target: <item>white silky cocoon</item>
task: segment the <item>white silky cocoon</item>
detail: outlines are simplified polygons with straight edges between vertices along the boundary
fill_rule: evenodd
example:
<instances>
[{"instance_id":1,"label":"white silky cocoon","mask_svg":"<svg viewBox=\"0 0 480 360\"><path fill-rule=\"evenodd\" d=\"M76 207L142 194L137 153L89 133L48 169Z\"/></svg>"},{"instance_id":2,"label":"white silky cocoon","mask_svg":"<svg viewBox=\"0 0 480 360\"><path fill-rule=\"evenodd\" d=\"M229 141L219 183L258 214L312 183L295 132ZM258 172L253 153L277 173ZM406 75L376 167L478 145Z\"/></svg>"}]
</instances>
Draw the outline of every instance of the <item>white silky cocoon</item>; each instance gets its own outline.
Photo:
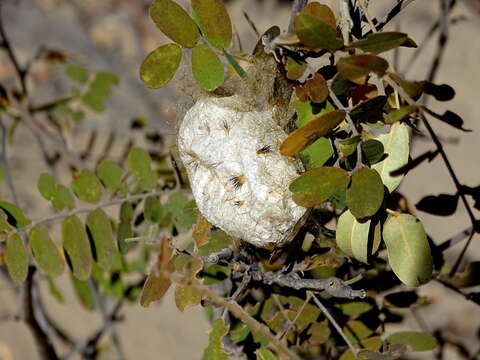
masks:
<instances>
[{"instance_id":1,"label":"white silky cocoon","mask_svg":"<svg viewBox=\"0 0 480 360\"><path fill-rule=\"evenodd\" d=\"M298 175L302 165L296 160L282 156L279 152L279 146L287 135L280 125L274 120L273 109L257 111L250 106L239 96L221 98L207 97L199 99L193 107L189 109L180 125L178 136L178 145L180 156L187 170L194 198L200 212L212 224L234 237L240 238L256 246L271 249L291 241L298 229L297 224L305 213L306 209L294 203L288 186Z\"/></svg>"}]
</instances>

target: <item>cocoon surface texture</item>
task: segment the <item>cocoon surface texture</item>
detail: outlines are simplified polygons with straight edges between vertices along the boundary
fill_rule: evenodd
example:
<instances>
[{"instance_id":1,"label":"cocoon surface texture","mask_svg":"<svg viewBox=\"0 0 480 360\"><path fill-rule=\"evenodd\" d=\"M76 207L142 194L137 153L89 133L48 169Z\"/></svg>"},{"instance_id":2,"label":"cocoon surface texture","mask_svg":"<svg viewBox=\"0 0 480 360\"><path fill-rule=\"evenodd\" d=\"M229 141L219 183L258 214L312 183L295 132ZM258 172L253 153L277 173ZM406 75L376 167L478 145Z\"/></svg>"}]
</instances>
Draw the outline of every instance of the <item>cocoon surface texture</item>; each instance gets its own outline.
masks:
<instances>
[{"instance_id":1,"label":"cocoon surface texture","mask_svg":"<svg viewBox=\"0 0 480 360\"><path fill-rule=\"evenodd\" d=\"M178 145L181 158L187 170L195 200L200 211L208 221L232 236L240 238L256 246L267 248L274 248L291 240L297 231L296 225L305 213L306 209L294 203L288 188L290 182L298 176L298 170L302 167L296 160L284 157L279 152L279 146L287 135L274 119L272 109L257 111L238 96L220 98L208 97L198 100L185 116L180 126L178 137Z\"/></svg>"}]
</instances>

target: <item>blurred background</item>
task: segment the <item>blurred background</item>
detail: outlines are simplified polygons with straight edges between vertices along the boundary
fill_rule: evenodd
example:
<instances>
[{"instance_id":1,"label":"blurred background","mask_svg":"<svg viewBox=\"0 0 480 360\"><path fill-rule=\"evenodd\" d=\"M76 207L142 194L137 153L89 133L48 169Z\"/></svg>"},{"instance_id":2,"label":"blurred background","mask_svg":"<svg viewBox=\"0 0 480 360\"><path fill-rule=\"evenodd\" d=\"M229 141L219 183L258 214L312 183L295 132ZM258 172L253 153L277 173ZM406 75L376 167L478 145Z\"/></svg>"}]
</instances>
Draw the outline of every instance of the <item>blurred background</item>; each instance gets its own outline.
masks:
<instances>
[{"instance_id":1,"label":"blurred background","mask_svg":"<svg viewBox=\"0 0 480 360\"><path fill-rule=\"evenodd\" d=\"M178 105L184 95L171 85L158 90L147 89L139 79L139 66L147 53L167 41L149 18L147 13L149 0L1 0L3 26L20 63L25 64L43 49L54 49L74 62L94 71L115 72L120 80L106 104L106 111L99 113L87 110L84 119L69 131L73 135L68 145L74 152L89 149L93 155L85 161L94 161L94 154L100 154L108 139L114 138L112 153L121 158L122 150L128 143L149 147L154 151L162 152L174 143ZM464 0L457 3L449 19L455 19L448 28L448 39L434 81L439 84L446 83L454 87L456 95L452 102L431 104L438 114L448 109L461 115L470 133L459 132L446 125L431 122L444 142L445 148L461 181L475 187L480 183L478 100L480 45L480 0ZM115 326L125 358L151 360L200 359L208 339L209 323L199 307L190 308L182 313L176 309L171 292L159 303L143 309L139 304L124 305L119 313L122 319ZM442 0L416 0L389 25L387 29L407 32L421 47L420 55L412 61L415 49L402 49L396 60L397 69L409 79L421 80L427 78L438 49L439 30L427 37L429 29L439 19ZM477 330L480 319L478 306L436 284L428 284L420 290L434 305L421 315L431 332L440 327L448 329L452 337L474 350L479 347ZM47 202L41 199L36 188L36 181L39 174L47 169L34 137L28 130L20 128L8 153L13 179L19 195L19 201L33 219L42 218L49 210ZM40 358L31 333L23 322L14 320L19 311L18 294L0 277L0 360L21 359L35 360ZM243 15L245 11L261 33L272 25L287 27L291 2L275 0L228 0L226 4L244 51L250 52L258 39ZM86 311L75 298L66 273L56 283L66 299L62 304L49 294L48 283L42 284L39 293L47 312L76 339L86 338L103 322L99 313ZM454 186L441 160L437 159L416 169L404 181L399 191L414 204L426 195L455 192ZM69 82L64 75L64 65L39 61L32 63L28 80L29 97L38 105L63 96L69 92ZM460 204L455 216L444 218L418 213L435 242L439 243L469 227L469 219ZM4 51L0 51L0 84L13 84L16 70ZM370 0L372 16L382 16L397 1L391 0ZM118 359L118 354L112 350L111 338L107 333L101 340L101 359ZM417 136L413 145L412 157L434 148L428 137ZM469 261L480 260L480 239L476 238L467 256ZM457 245L447 253L454 260L462 245ZM162 141L147 142L144 133L158 136ZM9 199L8 189L1 183L1 198ZM419 325L412 317L404 326L416 329ZM338 1L323 1L337 11ZM146 125L140 130L131 125L139 122ZM187 8L188 1L177 1ZM95 143L91 142L92 133L96 134Z\"/></svg>"}]
</instances>

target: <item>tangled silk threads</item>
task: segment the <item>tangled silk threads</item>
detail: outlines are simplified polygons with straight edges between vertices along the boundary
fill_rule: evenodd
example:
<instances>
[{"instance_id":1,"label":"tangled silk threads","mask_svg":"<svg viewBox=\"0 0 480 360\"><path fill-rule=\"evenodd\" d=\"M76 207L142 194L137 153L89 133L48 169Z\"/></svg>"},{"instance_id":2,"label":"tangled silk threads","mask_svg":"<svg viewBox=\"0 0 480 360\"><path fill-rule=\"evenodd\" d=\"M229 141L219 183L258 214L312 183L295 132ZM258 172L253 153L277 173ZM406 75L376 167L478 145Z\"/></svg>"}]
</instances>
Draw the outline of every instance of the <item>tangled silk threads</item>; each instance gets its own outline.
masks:
<instances>
[{"instance_id":1,"label":"tangled silk threads","mask_svg":"<svg viewBox=\"0 0 480 360\"><path fill-rule=\"evenodd\" d=\"M298 223L307 210L294 203L288 188L291 181L297 177L301 165L295 160L280 155L278 148L287 135L280 125L274 120L273 109L258 111L249 106L239 95L221 98L207 97L199 99L186 114L179 128L178 145L181 158L186 167L195 199L199 210L208 221L231 235L242 239L256 246L267 248L274 248L291 240L296 232Z\"/></svg>"}]
</instances>

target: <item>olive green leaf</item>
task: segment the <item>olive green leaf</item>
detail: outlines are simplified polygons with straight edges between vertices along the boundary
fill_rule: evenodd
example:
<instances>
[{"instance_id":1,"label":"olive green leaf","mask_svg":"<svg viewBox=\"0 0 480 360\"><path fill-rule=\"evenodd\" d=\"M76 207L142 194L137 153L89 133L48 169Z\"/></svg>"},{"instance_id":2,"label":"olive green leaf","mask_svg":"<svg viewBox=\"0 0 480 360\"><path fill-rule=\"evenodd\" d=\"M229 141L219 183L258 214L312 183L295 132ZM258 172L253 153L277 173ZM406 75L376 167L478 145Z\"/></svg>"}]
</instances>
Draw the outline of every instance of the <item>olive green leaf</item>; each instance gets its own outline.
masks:
<instances>
[{"instance_id":1,"label":"olive green leaf","mask_svg":"<svg viewBox=\"0 0 480 360\"><path fill-rule=\"evenodd\" d=\"M406 214L398 214L388 218L383 227L383 238L387 247L389 263L393 271L400 280L405 284L409 286L418 286L426 282L430 279L433 268L433 262L428 241L422 223L416 217Z\"/></svg>"},{"instance_id":2,"label":"olive green leaf","mask_svg":"<svg viewBox=\"0 0 480 360\"><path fill-rule=\"evenodd\" d=\"M301 12L295 19L295 32L304 46L311 49L323 49L331 51L336 50L343 46L343 42L338 38L336 29L318 18L307 13Z\"/></svg>"},{"instance_id":3,"label":"olive green leaf","mask_svg":"<svg viewBox=\"0 0 480 360\"><path fill-rule=\"evenodd\" d=\"M303 74L307 68L307 64L303 62L300 62L290 57L287 57L287 61L285 67L287 72L286 75L288 79L292 80L296 80L300 78Z\"/></svg>"},{"instance_id":4,"label":"olive green leaf","mask_svg":"<svg viewBox=\"0 0 480 360\"><path fill-rule=\"evenodd\" d=\"M407 164L409 155L409 139L408 126L400 121L392 125L389 133L380 135L376 139L383 143L385 152L387 156L384 160L373 165L372 168L378 171L384 184L390 192L393 192L400 184L403 178L404 174L393 177L389 173L402 167Z\"/></svg>"},{"instance_id":5,"label":"olive green leaf","mask_svg":"<svg viewBox=\"0 0 480 360\"><path fill-rule=\"evenodd\" d=\"M56 210L61 211L65 209L72 209L75 205L75 201L73 196L70 190L62 184L58 184L56 180L49 174L43 172L39 177L37 183L38 190L45 199L51 201L52 206Z\"/></svg>"},{"instance_id":6,"label":"olive green leaf","mask_svg":"<svg viewBox=\"0 0 480 360\"><path fill-rule=\"evenodd\" d=\"M8 273L10 274L10 276L15 283L20 283L26 280L28 273L28 255L27 250L21 237L18 233L14 233L8 237L6 242L5 257L5 261Z\"/></svg>"},{"instance_id":7,"label":"olive green leaf","mask_svg":"<svg viewBox=\"0 0 480 360\"><path fill-rule=\"evenodd\" d=\"M62 229L63 247L65 251L74 276L81 280L87 280L90 275L93 261L91 249L87 234L80 220L77 216L71 216L66 218L65 218L62 224Z\"/></svg>"},{"instance_id":8,"label":"olive green leaf","mask_svg":"<svg viewBox=\"0 0 480 360\"><path fill-rule=\"evenodd\" d=\"M191 258L183 267L185 277L182 282L182 284L178 285L175 290L175 302L179 310L183 312L187 306L197 305L201 302L202 296L202 292L194 284L201 284L200 280L196 277L198 273L202 270L203 266L203 262L201 259Z\"/></svg>"},{"instance_id":9,"label":"olive green leaf","mask_svg":"<svg viewBox=\"0 0 480 360\"><path fill-rule=\"evenodd\" d=\"M140 76L141 78L149 88L159 88L165 85L172 79L180 64L182 56L182 51L180 46L176 44L166 44L156 49L149 53L142 63L140 69Z\"/></svg>"},{"instance_id":10,"label":"olive green leaf","mask_svg":"<svg viewBox=\"0 0 480 360\"><path fill-rule=\"evenodd\" d=\"M128 166L132 174L137 178L139 186L144 190L151 190L155 188L157 179L155 174L151 168L151 160L150 156L146 150L139 148L133 148L128 155Z\"/></svg>"},{"instance_id":11,"label":"olive green leaf","mask_svg":"<svg viewBox=\"0 0 480 360\"><path fill-rule=\"evenodd\" d=\"M395 332L389 336L388 335L387 341L391 344L402 344L409 345L413 351L427 351L435 349L437 345L437 341L434 336L425 333L412 331Z\"/></svg>"},{"instance_id":12,"label":"olive green leaf","mask_svg":"<svg viewBox=\"0 0 480 360\"><path fill-rule=\"evenodd\" d=\"M119 215L119 223L117 229L117 241L118 247L121 253L124 254L126 253L136 245L133 242L129 243L124 240L134 237L134 233L132 228L133 214L133 208L131 202L123 202L120 208Z\"/></svg>"},{"instance_id":13,"label":"olive green leaf","mask_svg":"<svg viewBox=\"0 0 480 360\"><path fill-rule=\"evenodd\" d=\"M392 111L385 116L385 123L389 124L393 124L406 118L417 111L418 111L419 107L418 105L405 105L397 109Z\"/></svg>"},{"instance_id":14,"label":"olive green leaf","mask_svg":"<svg viewBox=\"0 0 480 360\"><path fill-rule=\"evenodd\" d=\"M33 256L36 262L42 270L46 272L49 276L54 277L61 275L64 269L64 262L59 250L52 241L47 231L42 226L36 226L29 231L29 243L32 250Z\"/></svg>"},{"instance_id":15,"label":"olive green leaf","mask_svg":"<svg viewBox=\"0 0 480 360\"><path fill-rule=\"evenodd\" d=\"M123 171L114 161L104 159L98 164L97 169L97 174L101 182L106 189L110 191L115 191L121 188L121 183L122 175Z\"/></svg>"},{"instance_id":16,"label":"olive green leaf","mask_svg":"<svg viewBox=\"0 0 480 360\"><path fill-rule=\"evenodd\" d=\"M343 353L339 360L393 360L396 358L381 355L375 351L380 351L383 343L382 340L379 336L372 336L361 340L355 343L355 348L362 349L357 354L357 356L353 355L352 351L349 349ZM372 353L379 357L371 357L370 355Z\"/></svg>"},{"instance_id":17,"label":"olive green leaf","mask_svg":"<svg viewBox=\"0 0 480 360\"><path fill-rule=\"evenodd\" d=\"M342 169L334 167L322 167L313 169L303 174L292 182L289 187L290 191L293 192L293 200L299 205L307 207L312 207L326 201L332 196L345 191L349 181L348 173Z\"/></svg>"},{"instance_id":18,"label":"olive green leaf","mask_svg":"<svg viewBox=\"0 0 480 360\"><path fill-rule=\"evenodd\" d=\"M373 72L380 76L383 76L388 68L389 64L385 59L372 54L361 54L363 55L358 55L341 58L337 63L337 69L340 75L349 80L356 83L362 83L365 76L372 72Z\"/></svg>"},{"instance_id":19,"label":"olive green leaf","mask_svg":"<svg viewBox=\"0 0 480 360\"><path fill-rule=\"evenodd\" d=\"M80 280L72 274L70 277L71 278L72 286L79 302L86 310L90 311L94 310L96 306L94 294L92 289L88 281L84 280Z\"/></svg>"},{"instance_id":20,"label":"olive green leaf","mask_svg":"<svg viewBox=\"0 0 480 360\"><path fill-rule=\"evenodd\" d=\"M277 360L278 358L268 349L264 347L263 348L257 349L255 352L256 356L256 360Z\"/></svg>"},{"instance_id":21,"label":"olive green leaf","mask_svg":"<svg viewBox=\"0 0 480 360\"><path fill-rule=\"evenodd\" d=\"M88 79L89 75L88 71L86 68L76 64L72 63L68 63L66 64L65 65L65 75L71 79L72 80L81 84L85 83Z\"/></svg>"},{"instance_id":22,"label":"olive green leaf","mask_svg":"<svg viewBox=\"0 0 480 360\"><path fill-rule=\"evenodd\" d=\"M202 44L195 47L192 52L192 71L195 79L202 88L207 91L212 91L219 87L224 81L224 68L222 63L218 56L206 45Z\"/></svg>"},{"instance_id":23,"label":"olive green leaf","mask_svg":"<svg viewBox=\"0 0 480 360\"><path fill-rule=\"evenodd\" d=\"M0 211L0 235L3 233L7 233L11 231L14 228L9 224L7 215L1 208ZM0 241L1 241L5 240L0 236Z\"/></svg>"},{"instance_id":24,"label":"olive green leaf","mask_svg":"<svg viewBox=\"0 0 480 360\"><path fill-rule=\"evenodd\" d=\"M118 84L118 78L116 74L109 72L99 72L95 74L95 75L88 89L84 94L81 99L83 103L91 109L97 112L101 112L105 110L105 100L111 95L112 87Z\"/></svg>"},{"instance_id":25,"label":"olive green leaf","mask_svg":"<svg viewBox=\"0 0 480 360\"><path fill-rule=\"evenodd\" d=\"M7 216L7 220L10 225L19 228L24 227L30 224L31 220L26 217L22 209L16 205L5 201L0 201L0 208Z\"/></svg>"},{"instance_id":26,"label":"olive green leaf","mask_svg":"<svg viewBox=\"0 0 480 360\"><path fill-rule=\"evenodd\" d=\"M346 113L344 110L335 110L323 114L305 124L293 132L284 140L280 146L280 151L283 156L293 156L303 150L309 145L311 144L320 137L327 135L345 119Z\"/></svg>"},{"instance_id":27,"label":"olive green leaf","mask_svg":"<svg viewBox=\"0 0 480 360\"><path fill-rule=\"evenodd\" d=\"M95 174L87 170L82 170L78 175L74 176L74 180L71 186L75 194L80 200L92 203L96 203L101 200L102 194L102 188L101 184Z\"/></svg>"},{"instance_id":28,"label":"olive green leaf","mask_svg":"<svg viewBox=\"0 0 480 360\"><path fill-rule=\"evenodd\" d=\"M225 49L229 47L232 40L232 25L227 11L221 0L192 0L191 2L193 10L198 19L201 30L203 35L210 45L218 49Z\"/></svg>"},{"instance_id":29,"label":"olive green leaf","mask_svg":"<svg viewBox=\"0 0 480 360\"><path fill-rule=\"evenodd\" d=\"M399 32L379 32L377 33L373 33L368 36L364 39L356 41L350 44L350 47L357 48L361 49L362 51L377 54L390 50L403 45L409 47L417 47L413 40L409 39L407 34Z\"/></svg>"},{"instance_id":30,"label":"olive green leaf","mask_svg":"<svg viewBox=\"0 0 480 360\"><path fill-rule=\"evenodd\" d=\"M324 23L330 26L334 29L336 29L336 21L335 16L332 10L326 5L321 4L318 2L312 2L303 7L302 13L310 15L317 18Z\"/></svg>"},{"instance_id":31,"label":"olive green leaf","mask_svg":"<svg viewBox=\"0 0 480 360\"><path fill-rule=\"evenodd\" d=\"M111 223L106 213L101 209L96 209L88 214L86 221L87 230L93 241L93 244L95 248L96 260L99 266L106 270L111 269L114 261L114 256L117 251L112 228Z\"/></svg>"},{"instance_id":32,"label":"olive green leaf","mask_svg":"<svg viewBox=\"0 0 480 360\"><path fill-rule=\"evenodd\" d=\"M229 327L224 324L223 319L218 319L214 321L213 326L209 333L209 343L207 347L204 352L204 360L228 360L229 358L223 347L222 338L227 334Z\"/></svg>"},{"instance_id":33,"label":"olive green leaf","mask_svg":"<svg viewBox=\"0 0 480 360\"><path fill-rule=\"evenodd\" d=\"M352 214L358 219L364 219L373 216L379 209L382 204L384 196L384 186L381 178L377 171L369 168L361 168L354 172L351 178L351 182L346 194L346 203Z\"/></svg>"},{"instance_id":34,"label":"olive green leaf","mask_svg":"<svg viewBox=\"0 0 480 360\"><path fill-rule=\"evenodd\" d=\"M149 12L150 16L158 28L168 37L175 42L185 47L194 47L197 43L200 37L200 34L196 25L190 16L182 7L172 0L156 0L150 5Z\"/></svg>"},{"instance_id":35,"label":"olive green leaf","mask_svg":"<svg viewBox=\"0 0 480 360\"><path fill-rule=\"evenodd\" d=\"M368 257L378 249L381 237L379 224L372 229L371 228L371 219L363 223L358 222L349 210L348 210L339 217L336 232L336 241L339 248L348 256L356 259L364 263L368 263Z\"/></svg>"},{"instance_id":36,"label":"olive green leaf","mask_svg":"<svg viewBox=\"0 0 480 360\"><path fill-rule=\"evenodd\" d=\"M145 200L144 205L144 215L146 220L155 223L159 223L163 218L165 214L165 211L158 197L149 197Z\"/></svg>"}]
</instances>

